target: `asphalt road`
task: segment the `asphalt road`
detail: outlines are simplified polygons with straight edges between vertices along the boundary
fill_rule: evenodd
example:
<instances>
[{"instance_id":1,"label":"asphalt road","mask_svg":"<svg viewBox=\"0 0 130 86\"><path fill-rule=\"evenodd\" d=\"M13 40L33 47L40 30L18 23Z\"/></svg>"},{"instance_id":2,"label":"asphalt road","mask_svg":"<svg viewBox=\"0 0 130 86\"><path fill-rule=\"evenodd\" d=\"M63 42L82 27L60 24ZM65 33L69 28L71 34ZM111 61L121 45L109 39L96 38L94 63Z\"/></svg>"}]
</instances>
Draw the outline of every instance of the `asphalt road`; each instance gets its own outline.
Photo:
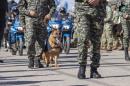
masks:
<instances>
[{"instance_id":1,"label":"asphalt road","mask_svg":"<svg viewBox=\"0 0 130 86\"><path fill-rule=\"evenodd\" d=\"M64 54L61 54L59 59L58 60L60 67L58 68L50 68L32 69L28 69L27 65L28 59L27 61L27 57L25 53L24 56L20 56L16 55L17 56L13 56L8 52L6 52L2 50L0 52L0 59L4 59L4 63L0 63L0 86L130 86L130 62L126 62L124 59L123 51L114 51L110 52L102 51L101 54L102 54L101 61L101 67L99 68L99 72L102 74L103 78L99 79L91 79L89 78L90 74L90 69L89 65L91 62L89 57L88 60L87 68L86 72L87 78L88 79L82 80L77 79L78 64L77 61L77 49L71 49L71 50L70 54L67 55L63 53Z\"/></svg>"}]
</instances>

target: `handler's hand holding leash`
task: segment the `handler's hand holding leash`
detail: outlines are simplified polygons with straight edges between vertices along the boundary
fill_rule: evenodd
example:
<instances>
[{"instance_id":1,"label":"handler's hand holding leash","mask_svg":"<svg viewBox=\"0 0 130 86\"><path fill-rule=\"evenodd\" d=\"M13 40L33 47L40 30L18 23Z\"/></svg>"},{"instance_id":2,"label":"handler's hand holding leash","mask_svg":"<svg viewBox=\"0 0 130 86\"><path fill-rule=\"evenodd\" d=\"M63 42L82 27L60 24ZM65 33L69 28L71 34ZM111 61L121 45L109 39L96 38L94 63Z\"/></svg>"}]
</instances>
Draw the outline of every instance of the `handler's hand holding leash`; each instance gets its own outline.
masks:
<instances>
[{"instance_id":1,"label":"handler's hand holding leash","mask_svg":"<svg viewBox=\"0 0 130 86\"><path fill-rule=\"evenodd\" d=\"M88 3L93 6L98 6L100 1L101 0L88 0Z\"/></svg>"},{"instance_id":2,"label":"handler's hand holding leash","mask_svg":"<svg viewBox=\"0 0 130 86\"><path fill-rule=\"evenodd\" d=\"M44 24L47 25L49 20L51 19L51 15L49 14L47 14L44 18Z\"/></svg>"}]
</instances>

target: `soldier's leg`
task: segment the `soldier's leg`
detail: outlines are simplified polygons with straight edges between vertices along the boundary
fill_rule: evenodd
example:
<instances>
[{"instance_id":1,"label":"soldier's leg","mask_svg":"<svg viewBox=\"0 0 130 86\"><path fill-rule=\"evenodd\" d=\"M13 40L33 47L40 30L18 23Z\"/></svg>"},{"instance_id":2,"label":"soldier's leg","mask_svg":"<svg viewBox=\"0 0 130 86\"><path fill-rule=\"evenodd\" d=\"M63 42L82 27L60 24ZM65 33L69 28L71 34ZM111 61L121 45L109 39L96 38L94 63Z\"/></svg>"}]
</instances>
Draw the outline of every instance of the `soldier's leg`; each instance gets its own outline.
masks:
<instances>
[{"instance_id":1,"label":"soldier's leg","mask_svg":"<svg viewBox=\"0 0 130 86\"><path fill-rule=\"evenodd\" d=\"M121 46L117 49L119 50L124 50L123 41L123 36L119 36L121 37L118 37L118 42L119 44L117 45Z\"/></svg>"},{"instance_id":2,"label":"soldier's leg","mask_svg":"<svg viewBox=\"0 0 130 86\"><path fill-rule=\"evenodd\" d=\"M24 36L25 38L23 46L24 45L23 47L26 48L27 44L27 43L26 39L27 41L26 32L27 34L26 29L26 16L23 14L21 14L19 15L20 21L21 26L25 29Z\"/></svg>"},{"instance_id":3,"label":"soldier's leg","mask_svg":"<svg viewBox=\"0 0 130 86\"><path fill-rule=\"evenodd\" d=\"M35 59L35 63L36 65L35 66L39 68L42 68L43 66L40 61L40 59L42 55L43 51L44 53L45 45L45 41L47 38L47 34L48 36L47 30L45 26L37 25L35 28L37 29L36 34L37 34L37 38L36 38L39 45L39 50L36 52L37 56Z\"/></svg>"},{"instance_id":4,"label":"soldier's leg","mask_svg":"<svg viewBox=\"0 0 130 86\"><path fill-rule=\"evenodd\" d=\"M100 56L101 58L100 53L100 49L101 39L100 41L102 32L103 25L101 24L98 23L100 22L96 22L93 18L92 24L91 22L91 26L90 29L91 27L90 32L91 32L90 35L91 42L93 46L93 50L92 51L93 55L91 59L92 61L91 66L90 64L91 67L91 69L90 74L91 72L90 77L93 78L99 78L102 76L98 73L97 68L99 67L100 63Z\"/></svg>"},{"instance_id":5,"label":"soldier's leg","mask_svg":"<svg viewBox=\"0 0 130 86\"><path fill-rule=\"evenodd\" d=\"M125 19L123 23L122 21L122 28L124 32L123 33L123 43L125 54L125 60L128 60L126 61L130 60L129 53L128 54L129 41L129 31L127 23L128 25L128 23Z\"/></svg>"},{"instance_id":6,"label":"soldier's leg","mask_svg":"<svg viewBox=\"0 0 130 86\"><path fill-rule=\"evenodd\" d=\"M107 46L107 42L106 35L107 31L106 33L106 28L104 27L103 33L101 39L101 49L106 50Z\"/></svg>"},{"instance_id":7,"label":"soldier's leg","mask_svg":"<svg viewBox=\"0 0 130 86\"><path fill-rule=\"evenodd\" d=\"M27 34L26 38L27 37L26 39L28 40L26 41L28 46L28 52L27 53L29 61L28 67L31 68L35 67L34 66L34 59L36 54L35 47L36 38L36 34L33 27L33 20L31 18L27 17L28 21L26 24L27 26L26 25Z\"/></svg>"},{"instance_id":8,"label":"soldier's leg","mask_svg":"<svg viewBox=\"0 0 130 86\"><path fill-rule=\"evenodd\" d=\"M77 32L79 36L78 43L78 50L79 54L78 59L80 67L79 66L78 77L80 79L85 79L86 78L85 74L87 61L88 46L89 42L89 35L90 25L90 21L89 16L83 15L81 15L80 18L80 23L79 21L80 27L78 28L77 29L78 32Z\"/></svg>"},{"instance_id":9,"label":"soldier's leg","mask_svg":"<svg viewBox=\"0 0 130 86\"><path fill-rule=\"evenodd\" d=\"M108 51L112 51L113 41L112 26L113 25L109 25L109 23L107 27L106 30L107 28L106 32L107 44L107 49Z\"/></svg>"}]
</instances>

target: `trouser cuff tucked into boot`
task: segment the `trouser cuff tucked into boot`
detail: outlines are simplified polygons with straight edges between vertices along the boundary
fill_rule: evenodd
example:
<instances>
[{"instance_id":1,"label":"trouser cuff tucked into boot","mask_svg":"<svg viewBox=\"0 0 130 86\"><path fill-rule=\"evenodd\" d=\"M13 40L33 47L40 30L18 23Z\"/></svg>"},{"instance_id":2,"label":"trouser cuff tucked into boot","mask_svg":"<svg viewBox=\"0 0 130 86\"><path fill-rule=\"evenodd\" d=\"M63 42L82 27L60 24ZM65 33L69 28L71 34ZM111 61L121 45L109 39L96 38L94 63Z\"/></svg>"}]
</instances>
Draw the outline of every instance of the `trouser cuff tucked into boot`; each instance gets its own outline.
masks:
<instances>
[{"instance_id":1,"label":"trouser cuff tucked into boot","mask_svg":"<svg viewBox=\"0 0 130 86\"><path fill-rule=\"evenodd\" d=\"M126 47L124 48L125 54L125 59L126 61L130 61L129 52L128 51L128 47Z\"/></svg>"},{"instance_id":2,"label":"trouser cuff tucked into boot","mask_svg":"<svg viewBox=\"0 0 130 86\"><path fill-rule=\"evenodd\" d=\"M101 78L101 76L98 72L97 69L98 67L91 64L90 74L90 78Z\"/></svg>"},{"instance_id":3,"label":"trouser cuff tucked into boot","mask_svg":"<svg viewBox=\"0 0 130 86\"><path fill-rule=\"evenodd\" d=\"M40 59L39 57L35 57L34 61L36 69L37 68L43 68L45 67L41 64Z\"/></svg>"},{"instance_id":4,"label":"trouser cuff tucked into boot","mask_svg":"<svg viewBox=\"0 0 130 86\"><path fill-rule=\"evenodd\" d=\"M28 63L28 68L34 68L34 56L28 56L29 64Z\"/></svg>"},{"instance_id":5,"label":"trouser cuff tucked into boot","mask_svg":"<svg viewBox=\"0 0 130 86\"><path fill-rule=\"evenodd\" d=\"M76 76L80 79L86 79L85 70L86 72L86 65L81 65L81 63L79 67L78 76Z\"/></svg>"}]
</instances>

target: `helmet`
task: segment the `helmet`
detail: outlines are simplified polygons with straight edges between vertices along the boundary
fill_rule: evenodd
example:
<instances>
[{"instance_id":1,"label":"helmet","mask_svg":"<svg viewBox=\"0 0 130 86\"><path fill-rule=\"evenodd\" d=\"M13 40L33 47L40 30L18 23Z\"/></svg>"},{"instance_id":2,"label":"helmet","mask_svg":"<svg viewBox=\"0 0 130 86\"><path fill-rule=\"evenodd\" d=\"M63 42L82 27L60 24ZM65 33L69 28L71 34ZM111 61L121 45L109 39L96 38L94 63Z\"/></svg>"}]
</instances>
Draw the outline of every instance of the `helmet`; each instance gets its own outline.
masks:
<instances>
[{"instance_id":1,"label":"helmet","mask_svg":"<svg viewBox=\"0 0 130 86\"><path fill-rule=\"evenodd\" d=\"M11 9L11 12L16 13L17 16L19 14L19 10L18 10L17 6L13 6Z\"/></svg>"},{"instance_id":2,"label":"helmet","mask_svg":"<svg viewBox=\"0 0 130 86\"><path fill-rule=\"evenodd\" d=\"M66 9L63 7L62 7L59 9L60 13L64 13L65 14L66 13Z\"/></svg>"}]
</instances>

